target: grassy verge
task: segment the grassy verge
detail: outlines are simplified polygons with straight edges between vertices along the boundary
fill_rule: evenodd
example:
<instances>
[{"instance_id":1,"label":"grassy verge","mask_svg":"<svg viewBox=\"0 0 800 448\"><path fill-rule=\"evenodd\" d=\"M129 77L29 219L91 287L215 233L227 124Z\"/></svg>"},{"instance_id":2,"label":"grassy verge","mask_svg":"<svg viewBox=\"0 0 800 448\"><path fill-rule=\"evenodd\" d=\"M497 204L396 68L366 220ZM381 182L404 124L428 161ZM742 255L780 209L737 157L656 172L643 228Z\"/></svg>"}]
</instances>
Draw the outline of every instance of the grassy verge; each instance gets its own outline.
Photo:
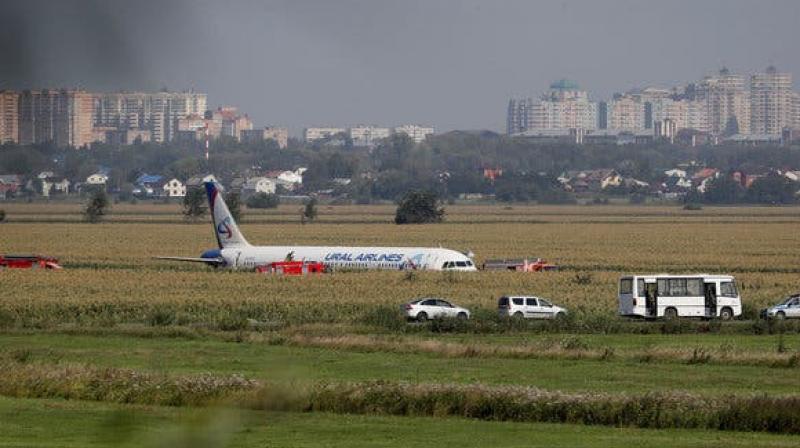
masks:
<instances>
[{"instance_id":1,"label":"grassy verge","mask_svg":"<svg viewBox=\"0 0 800 448\"><path fill-rule=\"evenodd\" d=\"M490 353L469 352L469 346L449 345L412 339L406 344L403 339L381 339L382 345L356 336L351 339L319 339L320 346L293 345L291 336L264 340L166 337L130 337L108 334L95 336L42 333L0 334L0 352L5 359L28 363L87 363L103 367L126 368L187 375L210 373L217 375L241 374L251 378L287 381L365 381L382 380L427 383L480 383L494 385L512 384L567 391L604 391L617 393L684 390L695 394L718 395L760 393L779 394L794 393L800 389L800 380L795 369L776 369L770 365L724 364L701 356L692 351L687 353L688 358L667 362L658 358L655 348L653 358L635 359L623 344L611 356L594 358L580 355L585 349L558 349L553 357L505 357ZM564 343L574 344L574 337L565 336ZM528 346L534 346L536 339L529 339ZM454 346L457 351L446 355Z\"/></svg>"},{"instance_id":2,"label":"grassy verge","mask_svg":"<svg viewBox=\"0 0 800 448\"><path fill-rule=\"evenodd\" d=\"M270 447L302 448L324 446L334 448L380 447L387 448L412 446L433 448L442 446L481 447L489 445L509 447L572 447L576 446L613 447L626 446L675 448L700 446L726 448L767 446L775 448L794 447L797 443L797 437L757 433L731 433L702 430L653 430L539 423L486 422L453 418L431 418L247 411L233 412L229 410L154 407L55 400L35 400L0 397L0 445L72 448L111 446L128 447L180 447L225 446L232 448Z\"/></svg>"},{"instance_id":3,"label":"grassy verge","mask_svg":"<svg viewBox=\"0 0 800 448\"><path fill-rule=\"evenodd\" d=\"M189 376L168 376L130 370L71 365L60 366L6 362L0 365L0 395L22 398L57 398L151 405L186 406L205 406L217 403L248 409L274 411L306 411L348 414L442 417L459 417L491 421L539 422L648 428L691 428L800 434L800 396L749 396L705 397L683 393L612 394L596 393L567 393L520 386L503 386L389 383L385 382L295 384L292 388L282 384L260 382L239 377Z\"/></svg>"}]
</instances>

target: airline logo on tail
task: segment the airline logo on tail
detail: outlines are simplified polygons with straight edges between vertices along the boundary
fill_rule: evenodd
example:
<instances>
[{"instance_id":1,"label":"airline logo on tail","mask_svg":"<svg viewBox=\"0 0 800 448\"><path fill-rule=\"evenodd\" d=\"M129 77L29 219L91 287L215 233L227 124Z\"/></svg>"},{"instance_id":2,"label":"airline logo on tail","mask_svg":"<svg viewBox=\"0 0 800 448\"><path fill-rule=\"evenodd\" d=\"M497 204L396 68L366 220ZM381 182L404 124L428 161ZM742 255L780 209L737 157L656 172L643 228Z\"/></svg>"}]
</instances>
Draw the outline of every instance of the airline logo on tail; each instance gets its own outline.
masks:
<instances>
[{"instance_id":1,"label":"airline logo on tail","mask_svg":"<svg viewBox=\"0 0 800 448\"><path fill-rule=\"evenodd\" d=\"M224 220L217 225L217 233L227 239L232 238L233 232L230 226L231 217L229 216L224 218Z\"/></svg>"}]
</instances>

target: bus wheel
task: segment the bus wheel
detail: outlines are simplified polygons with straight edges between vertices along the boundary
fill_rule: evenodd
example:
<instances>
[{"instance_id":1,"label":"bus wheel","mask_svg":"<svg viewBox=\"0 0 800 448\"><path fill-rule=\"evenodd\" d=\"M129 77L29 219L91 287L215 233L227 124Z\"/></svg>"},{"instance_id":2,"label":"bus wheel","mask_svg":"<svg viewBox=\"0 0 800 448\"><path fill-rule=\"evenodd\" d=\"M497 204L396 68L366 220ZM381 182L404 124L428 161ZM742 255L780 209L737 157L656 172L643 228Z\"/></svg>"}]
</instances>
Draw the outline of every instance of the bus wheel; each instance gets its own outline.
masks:
<instances>
[{"instance_id":1,"label":"bus wheel","mask_svg":"<svg viewBox=\"0 0 800 448\"><path fill-rule=\"evenodd\" d=\"M732 319L733 317L733 313L731 309L732 308L724 307L720 312L720 319L724 321L727 321Z\"/></svg>"},{"instance_id":2,"label":"bus wheel","mask_svg":"<svg viewBox=\"0 0 800 448\"><path fill-rule=\"evenodd\" d=\"M677 310L674 308L666 308L664 314L665 319L669 320L673 320L677 318L678 316Z\"/></svg>"}]
</instances>

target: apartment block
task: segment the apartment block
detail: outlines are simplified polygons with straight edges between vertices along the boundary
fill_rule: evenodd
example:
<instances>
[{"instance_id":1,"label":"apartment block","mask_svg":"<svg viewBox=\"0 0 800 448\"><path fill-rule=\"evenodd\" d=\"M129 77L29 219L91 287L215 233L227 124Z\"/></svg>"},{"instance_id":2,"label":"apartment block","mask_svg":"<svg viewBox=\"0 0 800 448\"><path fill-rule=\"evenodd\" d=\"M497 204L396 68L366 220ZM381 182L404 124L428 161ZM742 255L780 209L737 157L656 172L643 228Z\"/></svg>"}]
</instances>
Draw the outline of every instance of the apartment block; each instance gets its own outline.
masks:
<instances>
[{"instance_id":1,"label":"apartment block","mask_svg":"<svg viewBox=\"0 0 800 448\"><path fill-rule=\"evenodd\" d=\"M723 68L717 75L704 78L697 86L696 91L697 99L705 102L708 116L708 124L709 132L716 135L729 134L748 134L751 129L750 95L745 86L745 77L733 74L727 69Z\"/></svg>"},{"instance_id":2,"label":"apartment block","mask_svg":"<svg viewBox=\"0 0 800 448\"><path fill-rule=\"evenodd\" d=\"M19 142L19 92L4 90L0 92L0 144L9 143L15 143Z\"/></svg>"},{"instance_id":3,"label":"apartment block","mask_svg":"<svg viewBox=\"0 0 800 448\"><path fill-rule=\"evenodd\" d=\"M589 101L587 92L580 89L576 83L563 79L551 84L549 91L536 100L530 98L510 100L507 113L507 132L511 135L528 131L575 129L593 130L597 128L598 122L598 109L597 104Z\"/></svg>"},{"instance_id":4,"label":"apartment block","mask_svg":"<svg viewBox=\"0 0 800 448\"><path fill-rule=\"evenodd\" d=\"M338 134L342 134L347 132L346 128L330 127L313 127L304 129L303 134L304 140L307 142L312 142L316 141L330 138Z\"/></svg>"},{"instance_id":5,"label":"apartment block","mask_svg":"<svg viewBox=\"0 0 800 448\"><path fill-rule=\"evenodd\" d=\"M50 90L32 91L28 90L22 92L19 98L19 140L21 144L35 144L51 142L58 146L67 146L80 147L88 145L95 141L96 136L93 127L93 121L95 101L94 95L88 92L77 90Z\"/></svg>"},{"instance_id":6,"label":"apartment block","mask_svg":"<svg viewBox=\"0 0 800 448\"><path fill-rule=\"evenodd\" d=\"M244 143L256 143L271 139L275 141L280 149L286 148L288 144L288 128L272 127L265 127L258 129L242 130L240 133L240 141Z\"/></svg>"},{"instance_id":7,"label":"apartment block","mask_svg":"<svg viewBox=\"0 0 800 448\"><path fill-rule=\"evenodd\" d=\"M750 90L751 98L751 131L755 134L780 134L784 128L794 126L794 116L792 81L792 75L788 73L779 73L775 67L769 66L764 73L758 73L751 76Z\"/></svg>"},{"instance_id":8,"label":"apartment block","mask_svg":"<svg viewBox=\"0 0 800 448\"><path fill-rule=\"evenodd\" d=\"M192 92L123 92L121 93L103 93L96 96L95 104L94 125L103 127L108 126L120 129L133 129L150 130L153 141L158 142L172 141L178 129L178 120L191 115L203 116L207 108L207 94Z\"/></svg>"},{"instance_id":9,"label":"apartment block","mask_svg":"<svg viewBox=\"0 0 800 448\"><path fill-rule=\"evenodd\" d=\"M360 125L349 128L348 133L353 145L357 147L372 147L378 144L383 139L388 138L391 134L391 129L385 127L367 126Z\"/></svg>"},{"instance_id":10,"label":"apartment block","mask_svg":"<svg viewBox=\"0 0 800 448\"><path fill-rule=\"evenodd\" d=\"M434 127L409 124L398 126L393 128L393 132L396 134L405 134L411 138L415 143L419 143L425 140L429 136L434 134Z\"/></svg>"}]
</instances>

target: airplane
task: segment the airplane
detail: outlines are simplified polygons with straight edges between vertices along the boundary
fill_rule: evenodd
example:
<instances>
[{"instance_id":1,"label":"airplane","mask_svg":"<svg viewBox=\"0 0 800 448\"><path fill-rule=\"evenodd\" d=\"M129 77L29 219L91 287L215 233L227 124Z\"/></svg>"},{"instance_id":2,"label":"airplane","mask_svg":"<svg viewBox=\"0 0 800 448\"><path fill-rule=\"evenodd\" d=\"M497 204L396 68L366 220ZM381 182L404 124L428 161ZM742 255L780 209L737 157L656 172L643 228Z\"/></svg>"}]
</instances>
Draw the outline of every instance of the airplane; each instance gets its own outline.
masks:
<instances>
[{"instance_id":1,"label":"airplane","mask_svg":"<svg viewBox=\"0 0 800 448\"><path fill-rule=\"evenodd\" d=\"M437 271L478 271L470 255L444 248L414 247L362 247L340 246L254 246L247 242L230 212L220 193L220 187L214 182L205 182L205 188L210 206L215 236L218 244L218 249L207 250L199 258L183 257L154 257L158 259L167 260L204 263L217 268L242 269L250 269L276 262L297 261L320 262L329 270L400 270L411 269Z\"/></svg>"}]
</instances>

